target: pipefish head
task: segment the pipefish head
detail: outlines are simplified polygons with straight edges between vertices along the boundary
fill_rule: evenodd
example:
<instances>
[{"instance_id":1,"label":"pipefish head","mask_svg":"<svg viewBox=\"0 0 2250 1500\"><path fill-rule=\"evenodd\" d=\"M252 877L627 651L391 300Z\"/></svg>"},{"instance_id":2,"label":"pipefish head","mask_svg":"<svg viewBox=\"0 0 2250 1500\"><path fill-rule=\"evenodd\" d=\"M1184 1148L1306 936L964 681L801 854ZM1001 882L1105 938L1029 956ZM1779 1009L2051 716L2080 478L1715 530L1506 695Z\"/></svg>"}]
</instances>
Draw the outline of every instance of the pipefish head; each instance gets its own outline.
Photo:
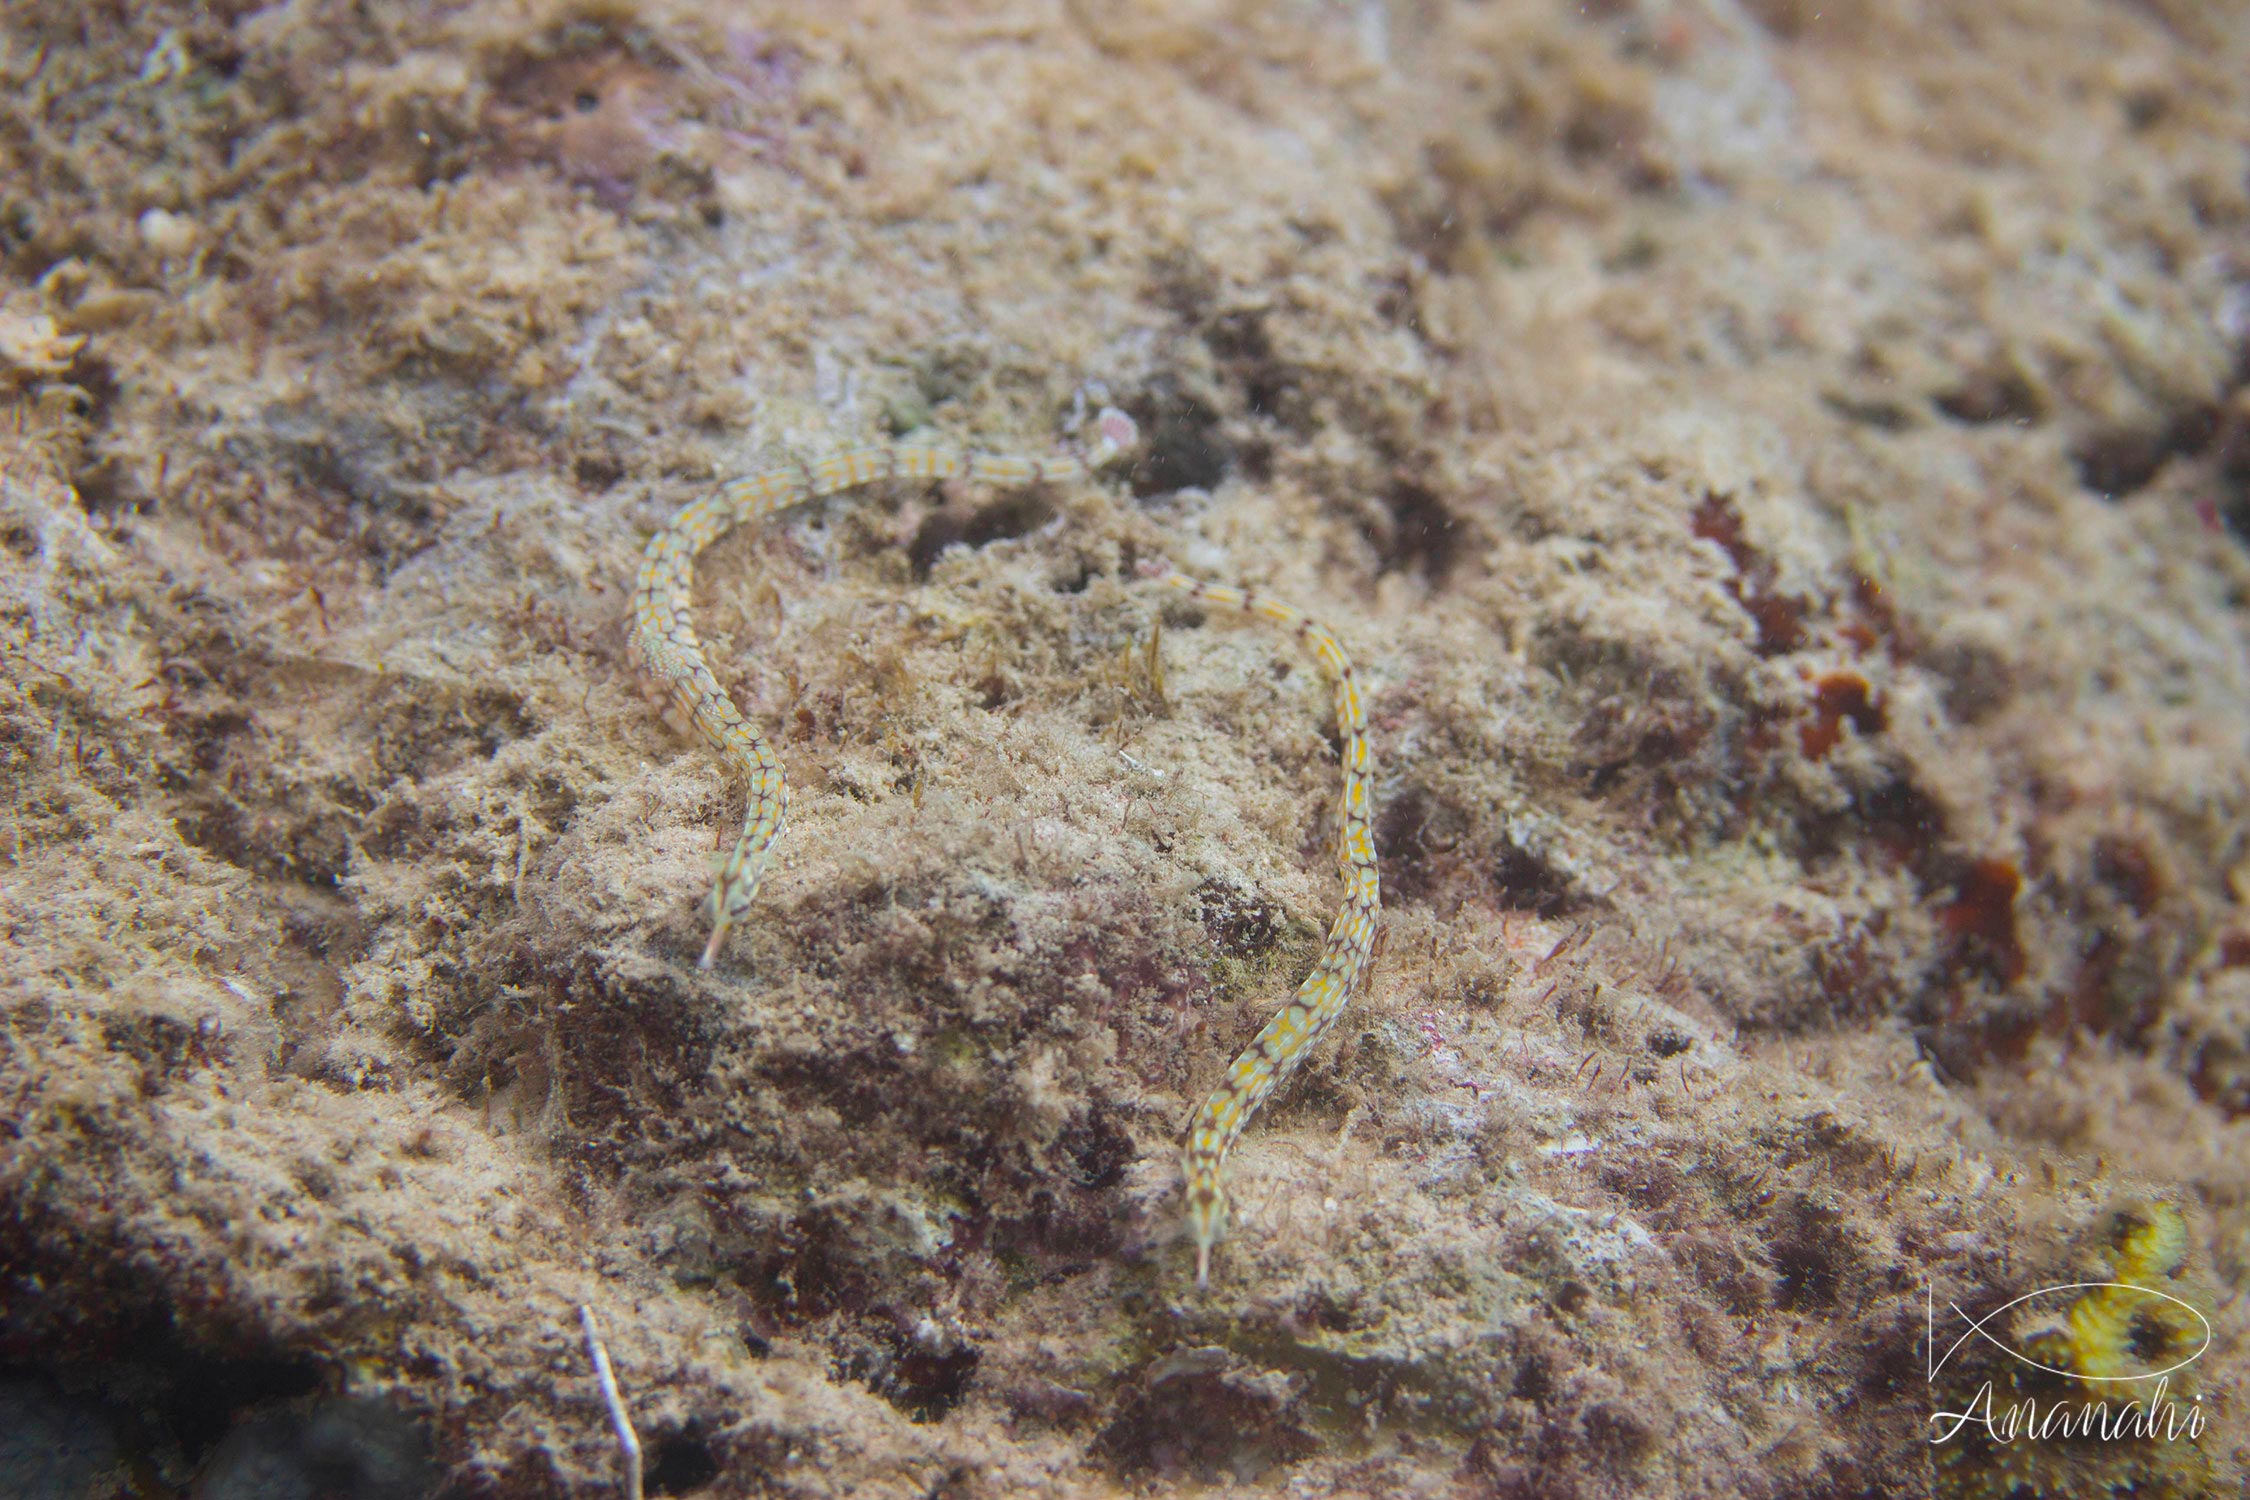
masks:
<instances>
[{"instance_id":1,"label":"pipefish head","mask_svg":"<svg viewBox=\"0 0 2250 1500\"><path fill-rule=\"evenodd\" d=\"M1197 1251L1197 1289L1207 1290L1211 1250L1224 1236L1227 1225L1228 1207L1224 1194L1215 1181L1191 1180L1187 1193L1187 1209L1190 1233Z\"/></svg>"},{"instance_id":2,"label":"pipefish head","mask_svg":"<svg viewBox=\"0 0 2250 1500\"><path fill-rule=\"evenodd\" d=\"M1116 407L1103 407L1097 414L1093 423L1094 437L1087 446L1084 459L1087 468L1092 471L1131 456L1139 446L1140 438L1137 425L1132 417Z\"/></svg>"}]
</instances>

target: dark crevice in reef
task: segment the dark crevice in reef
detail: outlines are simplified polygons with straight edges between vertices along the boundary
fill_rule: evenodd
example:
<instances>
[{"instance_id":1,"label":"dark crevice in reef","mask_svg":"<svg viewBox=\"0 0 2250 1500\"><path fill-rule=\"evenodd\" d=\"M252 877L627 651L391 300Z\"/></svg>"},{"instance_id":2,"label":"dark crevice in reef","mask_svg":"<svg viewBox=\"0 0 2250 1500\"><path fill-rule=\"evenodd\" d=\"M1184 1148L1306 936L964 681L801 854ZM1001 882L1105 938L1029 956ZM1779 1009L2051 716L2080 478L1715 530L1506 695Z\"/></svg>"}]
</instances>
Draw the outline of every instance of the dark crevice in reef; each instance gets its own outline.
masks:
<instances>
[{"instance_id":1,"label":"dark crevice in reef","mask_svg":"<svg viewBox=\"0 0 2250 1500\"><path fill-rule=\"evenodd\" d=\"M916 580L926 580L937 560L946 552L956 547L980 549L992 543L1025 536L1054 519L1056 512L1051 502L1036 490L1023 490L1004 495L972 510L948 508L932 512L921 523L907 550L910 565Z\"/></svg>"},{"instance_id":2,"label":"dark crevice in reef","mask_svg":"<svg viewBox=\"0 0 2250 1500\"><path fill-rule=\"evenodd\" d=\"M140 1254L87 1241L83 1227L61 1223L28 1202L0 1200L0 1496L87 1494L101 1472L121 1466L147 1480L134 1494L170 1495L183 1488L201 1500L272 1495L337 1497L341 1500L424 1500L438 1485L428 1435L419 1418L384 1401L345 1395L343 1371L221 1311L191 1317L166 1301ZM175 1268L168 1276L194 1275L192 1268Z\"/></svg>"},{"instance_id":3,"label":"dark crevice in reef","mask_svg":"<svg viewBox=\"0 0 2250 1500\"><path fill-rule=\"evenodd\" d=\"M1188 488L1211 490L1220 485L1235 466L1236 453L1223 431L1220 413L1191 395L1174 390L1159 390L1144 398L1126 403L1126 409L1138 424L1142 437L1141 455L1130 471L1130 485L1135 496L1149 498Z\"/></svg>"},{"instance_id":4,"label":"dark crevice in reef","mask_svg":"<svg viewBox=\"0 0 2250 1500\"><path fill-rule=\"evenodd\" d=\"M679 1431L661 1436L649 1445L644 1477L648 1493L665 1496L689 1494L709 1484L719 1476L721 1466L698 1422L691 1421Z\"/></svg>"},{"instance_id":5,"label":"dark crevice in reef","mask_svg":"<svg viewBox=\"0 0 2250 1500\"><path fill-rule=\"evenodd\" d=\"M1383 559L1384 571L1413 571L1432 587L1443 585L1459 558L1459 520L1435 492L1412 480L1400 479L1387 488L1382 497L1390 522L1386 534L1375 538Z\"/></svg>"}]
</instances>

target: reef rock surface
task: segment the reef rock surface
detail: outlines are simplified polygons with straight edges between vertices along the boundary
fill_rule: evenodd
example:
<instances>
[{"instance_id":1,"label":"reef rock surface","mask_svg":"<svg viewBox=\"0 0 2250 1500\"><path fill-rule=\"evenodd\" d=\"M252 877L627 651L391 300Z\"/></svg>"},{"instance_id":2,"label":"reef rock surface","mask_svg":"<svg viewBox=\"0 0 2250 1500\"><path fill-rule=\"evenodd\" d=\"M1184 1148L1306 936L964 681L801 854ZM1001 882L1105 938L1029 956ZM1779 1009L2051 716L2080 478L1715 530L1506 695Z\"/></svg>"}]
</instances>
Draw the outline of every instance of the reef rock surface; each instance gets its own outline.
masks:
<instances>
[{"instance_id":1,"label":"reef rock surface","mask_svg":"<svg viewBox=\"0 0 2250 1500\"><path fill-rule=\"evenodd\" d=\"M659 1493L729 1496L1750 1496L2240 1494L2250 1417L2250 9L2173 0L1098 0L61 6L14 0L0 75L0 1427L0 1466L38 1494L614 1495L618 1461L576 1318L599 1315ZM771 734L794 786L792 820L751 921L701 973L709 852L736 828L743 789L650 695L624 654L629 586L645 539L716 478L899 436L1055 455L1101 403L1130 411L1146 440L1129 472L1039 491L876 485L706 552L697 615L721 681ZM1191 1109L1319 951L1336 772L1316 672L1273 632L1164 602L1136 569L1154 557L1306 605L1354 649L1371 710L1387 914L1373 985L1235 1154L1236 1225L1200 1294L1181 1235L1176 1142ZM1975 1395L2063 1402L2173 1358L2200 1437L1936 1443L1931 1416ZM2035 1299L1931 1378L1924 1320L2130 1272L2192 1311Z\"/></svg>"}]
</instances>

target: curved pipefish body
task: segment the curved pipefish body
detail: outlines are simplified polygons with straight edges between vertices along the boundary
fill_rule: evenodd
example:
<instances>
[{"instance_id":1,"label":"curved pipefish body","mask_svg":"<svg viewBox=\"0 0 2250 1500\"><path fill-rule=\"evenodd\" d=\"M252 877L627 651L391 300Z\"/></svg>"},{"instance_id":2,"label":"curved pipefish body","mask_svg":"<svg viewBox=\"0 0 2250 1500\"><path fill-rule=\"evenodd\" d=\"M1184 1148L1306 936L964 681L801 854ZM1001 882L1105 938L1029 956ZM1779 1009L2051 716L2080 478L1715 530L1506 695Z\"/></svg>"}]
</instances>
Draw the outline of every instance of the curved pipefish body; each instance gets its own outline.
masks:
<instances>
[{"instance_id":1,"label":"curved pipefish body","mask_svg":"<svg viewBox=\"0 0 2250 1500\"><path fill-rule=\"evenodd\" d=\"M774 469L730 481L686 506L646 545L632 604L631 654L644 670L665 684L705 741L745 778L748 794L744 825L731 851L715 859L715 883L708 903L713 927L699 967L712 968L731 930L754 903L770 851L785 822L788 792L780 762L757 727L739 711L710 668L692 620L693 563L699 552L736 528L847 489L889 480L927 481L960 478L1005 486L1073 481L1121 450L1109 434L1119 430L1104 413L1102 441L1088 461L1008 456L899 445L845 451L814 463Z\"/></svg>"},{"instance_id":2,"label":"curved pipefish body","mask_svg":"<svg viewBox=\"0 0 2250 1500\"><path fill-rule=\"evenodd\" d=\"M1288 628L1313 651L1331 687L1341 747L1342 784L1337 859L1345 894L1320 957L1293 996L1231 1065L1225 1081L1207 1097L1194 1118L1182 1152L1189 1224L1196 1245L1198 1287L1207 1285L1210 1251L1225 1232L1228 1210L1222 1177L1225 1160L1256 1111L1285 1083L1362 986L1372 962L1380 909L1380 885L1373 839L1372 781L1364 705L1349 657L1331 631L1296 608L1250 589L1206 584L1178 573L1165 573L1161 581L1215 607L1257 615Z\"/></svg>"},{"instance_id":3,"label":"curved pipefish body","mask_svg":"<svg viewBox=\"0 0 2250 1500\"><path fill-rule=\"evenodd\" d=\"M847 489L888 480L928 481L958 478L1004 486L1075 481L1132 445L1131 420L1106 410L1097 421L1098 441L1086 460L1018 457L905 445L859 449L730 481L688 505L647 543L633 598L630 652L643 669L665 684L704 740L746 779L747 799L743 827L730 851L714 858L715 878L708 905L713 926L699 966L713 968L731 930L751 908L787 811L787 788L780 762L756 726L739 711L710 668L692 620L693 565L698 553L735 528ZM1364 706L1351 661L1333 633L1297 609L1251 589L1213 585L1165 570L1160 581L1218 609L1256 615L1287 627L1313 652L1331 688L1340 741L1343 780L1337 852L1345 896L1316 966L1199 1107L1182 1150L1189 1223L1197 1248L1197 1285L1207 1285L1211 1248L1223 1237L1229 1217L1222 1173L1227 1157L1255 1113L1289 1077L1363 986L1373 955L1381 901L1372 827L1372 785Z\"/></svg>"}]
</instances>

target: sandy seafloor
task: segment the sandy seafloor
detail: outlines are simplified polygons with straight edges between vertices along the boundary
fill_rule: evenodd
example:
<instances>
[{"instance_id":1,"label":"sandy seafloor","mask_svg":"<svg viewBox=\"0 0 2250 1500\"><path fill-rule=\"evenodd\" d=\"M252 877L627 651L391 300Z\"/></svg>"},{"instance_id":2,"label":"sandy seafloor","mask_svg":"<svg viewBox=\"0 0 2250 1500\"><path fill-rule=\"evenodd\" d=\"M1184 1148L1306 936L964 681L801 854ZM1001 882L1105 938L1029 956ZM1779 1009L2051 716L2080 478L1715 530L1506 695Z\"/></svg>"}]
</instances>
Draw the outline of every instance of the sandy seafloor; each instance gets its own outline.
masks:
<instances>
[{"instance_id":1,"label":"sandy seafloor","mask_svg":"<svg viewBox=\"0 0 2250 1500\"><path fill-rule=\"evenodd\" d=\"M96 5L7 5L0 97L0 1490L14 1497L612 1496L621 1490L575 1309L597 1311L646 1448L652 1494L726 1496L2239 1496L2250 1429L2250 7L2185 0L1266 0ZM753 924L699 973L708 855L741 818L741 784L651 701L624 655L627 590L645 538L714 478L900 435L1052 455L1107 401L1148 437L1130 473L1033 494L881 485L707 553L697 612L722 681L775 736L796 800ZM1162 601L1134 569L1156 556L1314 607L1355 651L1370 703L1387 926L1373 985L1234 1158L1240 1223L1195 1291L1174 1154L1188 1112L1313 959L1338 890L1327 857L1337 767L1316 674L1283 637ZM1933 1443L1930 1418L1993 1380L2000 1401L2084 1401L2092 1386L2014 1361L2000 1345L2136 1375L2195 1351L2166 1388L2201 1436ZM1930 1380L1923 1324L2062 1284L2132 1277L2194 1311L2034 1298Z\"/></svg>"}]
</instances>

